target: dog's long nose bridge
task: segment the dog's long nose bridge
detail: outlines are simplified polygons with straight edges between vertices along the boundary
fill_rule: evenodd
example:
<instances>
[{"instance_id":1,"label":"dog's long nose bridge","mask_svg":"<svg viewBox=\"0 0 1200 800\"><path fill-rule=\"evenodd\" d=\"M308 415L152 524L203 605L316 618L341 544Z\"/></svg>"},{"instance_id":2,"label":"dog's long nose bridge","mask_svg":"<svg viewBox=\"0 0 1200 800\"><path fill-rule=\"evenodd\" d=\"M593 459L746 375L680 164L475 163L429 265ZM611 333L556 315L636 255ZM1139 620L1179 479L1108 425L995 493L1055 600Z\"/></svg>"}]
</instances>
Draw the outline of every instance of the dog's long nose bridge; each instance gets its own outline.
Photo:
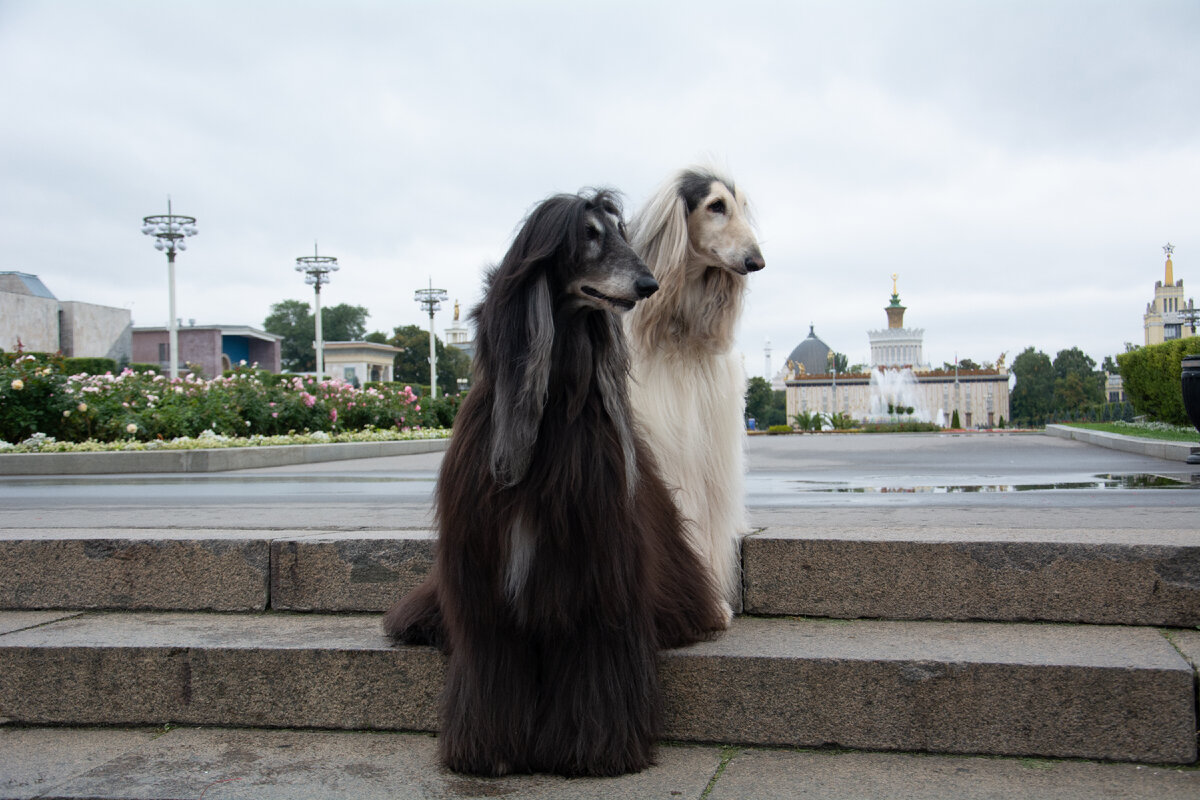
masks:
<instances>
[{"instance_id":1,"label":"dog's long nose bridge","mask_svg":"<svg viewBox=\"0 0 1200 800\"><path fill-rule=\"evenodd\" d=\"M638 277L635 282L635 290L639 298L643 299L648 297L655 293L659 288L659 283L651 276L647 275Z\"/></svg>"}]
</instances>

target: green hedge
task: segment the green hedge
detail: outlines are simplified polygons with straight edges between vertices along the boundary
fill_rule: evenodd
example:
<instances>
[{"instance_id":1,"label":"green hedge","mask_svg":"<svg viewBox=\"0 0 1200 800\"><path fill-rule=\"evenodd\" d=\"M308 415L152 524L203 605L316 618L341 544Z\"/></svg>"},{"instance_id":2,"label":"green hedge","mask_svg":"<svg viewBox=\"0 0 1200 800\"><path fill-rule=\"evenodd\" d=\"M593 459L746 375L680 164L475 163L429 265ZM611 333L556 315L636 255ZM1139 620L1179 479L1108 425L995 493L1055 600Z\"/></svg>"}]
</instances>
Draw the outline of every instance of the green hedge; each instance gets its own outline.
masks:
<instances>
[{"instance_id":1,"label":"green hedge","mask_svg":"<svg viewBox=\"0 0 1200 800\"><path fill-rule=\"evenodd\" d=\"M1186 425L1190 424L1183 406L1181 386L1181 361L1184 356L1200 353L1200 337L1189 337L1155 345L1142 347L1116 356L1125 391L1137 412L1153 419L1175 425Z\"/></svg>"},{"instance_id":2,"label":"green hedge","mask_svg":"<svg viewBox=\"0 0 1200 800\"><path fill-rule=\"evenodd\" d=\"M83 374L96 375L102 375L108 373L114 373L118 371L118 364L114 359L98 357L65 357L62 363L62 370L69 375Z\"/></svg>"}]
</instances>

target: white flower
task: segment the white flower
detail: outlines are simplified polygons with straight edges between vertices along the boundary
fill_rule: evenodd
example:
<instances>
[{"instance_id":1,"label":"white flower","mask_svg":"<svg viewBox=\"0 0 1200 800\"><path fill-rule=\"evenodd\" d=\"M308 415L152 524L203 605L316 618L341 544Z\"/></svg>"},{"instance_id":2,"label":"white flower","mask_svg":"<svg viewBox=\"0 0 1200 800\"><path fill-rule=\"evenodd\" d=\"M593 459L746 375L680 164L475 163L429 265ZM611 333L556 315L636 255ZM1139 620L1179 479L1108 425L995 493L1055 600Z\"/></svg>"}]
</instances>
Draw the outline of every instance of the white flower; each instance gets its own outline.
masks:
<instances>
[{"instance_id":1,"label":"white flower","mask_svg":"<svg viewBox=\"0 0 1200 800\"><path fill-rule=\"evenodd\" d=\"M71 411L69 410L64 410L63 412L63 416L65 417L69 417L71 415Z\"/></svg>"},{"instance_id":2,"label":"white flower","mask_svg":"<svg viewBox=\"0 0 1200 800\"><path fill-rule=\"evenodd\" d=\"M80 412L86 412L88 408L87 404L83 402L80 402L77 407Z\"/></svg>"},{"instance_id":3,"label":"white flower","mask_svg":"<svg viewBox=\"0 0 1200 800\"><path fill-rule=\"evenodd\" d=\"M126 427L127 433L132 434L136 433L137 429L137 425L133 423L129 423Z\"/></svg>"},{"instance_id":4,"label":"white flower","mask_svg":"<svg viewBox=\"0 0 1200 800\"><path fill-rule=\"evenodd\" d=\"M20 379L15 379L11 381L11 386L13 390L20 391L24 388L24 382Z\"/></svg>"}]
</instances>

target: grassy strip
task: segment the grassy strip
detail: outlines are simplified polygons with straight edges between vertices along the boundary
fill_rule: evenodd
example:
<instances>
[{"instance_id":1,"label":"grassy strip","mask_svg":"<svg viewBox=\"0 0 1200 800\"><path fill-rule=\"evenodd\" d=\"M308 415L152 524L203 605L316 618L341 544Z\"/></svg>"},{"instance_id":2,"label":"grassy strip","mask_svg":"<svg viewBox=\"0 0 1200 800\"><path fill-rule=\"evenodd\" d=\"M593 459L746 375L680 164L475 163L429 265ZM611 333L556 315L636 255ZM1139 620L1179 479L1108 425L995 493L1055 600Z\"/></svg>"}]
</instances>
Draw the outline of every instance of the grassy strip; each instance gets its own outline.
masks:
<instances>
[{"instance_id":1,"label":"grassy strip","mask_svg":"<svg viewBox=\"0 0 1200 800\"><path fill-rule=\"evenodd\" d=\"M1064 423L1071 427L1080 428L1121 435L1148 439L1184 442L1194 444L1200 443L1200 435L1194 428L1190 429L1178 426L1167 426L1160 423L1141 424L1133 423L1114 422L1112 423Z\"/></svg>"}]
</instances>

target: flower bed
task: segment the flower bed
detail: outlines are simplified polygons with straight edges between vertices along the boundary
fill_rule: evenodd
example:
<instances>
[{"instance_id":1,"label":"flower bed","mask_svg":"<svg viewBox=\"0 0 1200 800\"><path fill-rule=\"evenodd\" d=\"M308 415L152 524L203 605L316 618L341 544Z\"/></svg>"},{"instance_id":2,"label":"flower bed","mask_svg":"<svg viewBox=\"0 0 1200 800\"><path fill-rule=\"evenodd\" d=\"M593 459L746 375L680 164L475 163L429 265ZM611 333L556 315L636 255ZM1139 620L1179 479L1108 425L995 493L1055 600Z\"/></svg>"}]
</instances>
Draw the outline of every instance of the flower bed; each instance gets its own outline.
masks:
<instances>
[{"instance_id":1,"label":"flower bed","mask_svg":"<svg viewBox=\"0 0 1200 800\"><path fill-rule=\"evenodd\" d=\"M12 446L45 452L50 444L75 443L77 449L113 449L104 444L116 444L119 449L137 443L160 447L232 446L218 441L241 440L249 444L280 444L322 434L330 441L372 440L336 438L349 434L412 439L415 431L431 427L412 388L375 387L359 389L338 381L317 381L312 377L276 375L244 365L223 377L210 380L187 377L172 380L154 371L138 372L128 369L114 375L63 374L59 357L7 355L0 367L0 440ZM203 436L207 444L195 444Z\"/></svg>"}]
</instances>

